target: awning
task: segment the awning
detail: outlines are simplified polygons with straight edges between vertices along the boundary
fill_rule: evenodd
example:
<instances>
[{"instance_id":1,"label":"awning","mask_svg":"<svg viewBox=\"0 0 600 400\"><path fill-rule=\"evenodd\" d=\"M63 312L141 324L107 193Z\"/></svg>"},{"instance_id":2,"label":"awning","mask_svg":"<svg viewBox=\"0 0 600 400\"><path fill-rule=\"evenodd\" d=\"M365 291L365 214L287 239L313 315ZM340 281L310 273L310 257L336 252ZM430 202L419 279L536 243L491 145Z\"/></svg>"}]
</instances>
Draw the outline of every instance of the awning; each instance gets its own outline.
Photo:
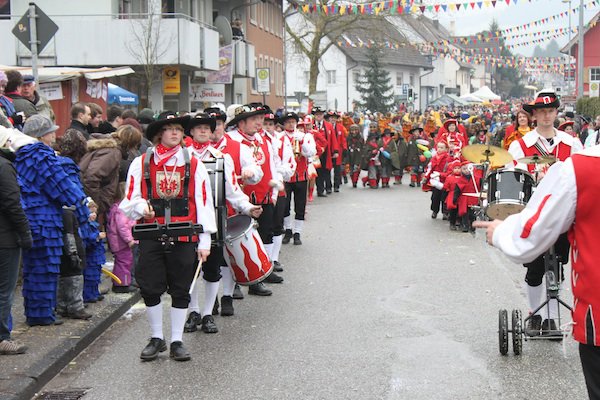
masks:
<instances>
[{"instance_id":1,"label":"awning","mask_svg":"<svg viewBox=\"0 0 600 400\"><path fill-rule=\"evenodd\" d=\"M125 105L138 105L139 100L137 95L109 82L108 85L108 95L107 102L108 104Z\"/></svg>"}]
</instances>

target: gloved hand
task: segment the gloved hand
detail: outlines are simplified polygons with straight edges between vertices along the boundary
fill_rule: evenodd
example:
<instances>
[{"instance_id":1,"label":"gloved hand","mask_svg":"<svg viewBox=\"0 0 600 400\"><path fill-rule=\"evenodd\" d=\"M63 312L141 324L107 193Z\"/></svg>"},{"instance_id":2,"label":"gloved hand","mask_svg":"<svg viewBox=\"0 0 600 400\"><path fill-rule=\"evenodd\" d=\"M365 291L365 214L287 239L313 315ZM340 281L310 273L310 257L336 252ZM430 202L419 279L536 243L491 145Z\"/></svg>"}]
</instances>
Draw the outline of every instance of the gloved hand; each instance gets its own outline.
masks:
<instances>
[{"instance_id":1,"label":"gloved hand","mask_svg":"<svg viewBox=\"0 0 600 400\"><path fill-rule=\"evenodd\" d=\"M31 249L31 248L33 244L32 235L30 230L24 232L18 233L17 244L19 247L25 250Z\"/></svg>"}]
</instances>

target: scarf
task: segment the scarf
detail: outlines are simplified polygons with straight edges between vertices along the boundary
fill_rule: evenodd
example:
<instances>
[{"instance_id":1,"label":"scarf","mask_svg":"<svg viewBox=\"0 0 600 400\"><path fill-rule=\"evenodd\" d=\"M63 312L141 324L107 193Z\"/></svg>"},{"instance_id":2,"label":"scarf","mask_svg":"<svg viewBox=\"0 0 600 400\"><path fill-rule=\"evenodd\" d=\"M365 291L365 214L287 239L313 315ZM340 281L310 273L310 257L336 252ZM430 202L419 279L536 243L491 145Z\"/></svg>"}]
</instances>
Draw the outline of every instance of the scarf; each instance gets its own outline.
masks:
<instances>
[{"instance_id":1,"label":"scarf","mask_svg":"<svg viewBox=\"0 0 600 400\"><path fill-rule=\"evenodd\" d=\"M154 149L154 159L157 166L160 167L164 166L181 148L180 144L171 148L168 148L161 143L157 145Z\"/></svg>"},{"instance_id":2,"label":"scarf","mask_svg":"<svg viewBox=\"0 0 600 400\"><path fill-rule=\"evenodd\" d=\"M201 143L194 141L192 143L193 148L199 153L201 154L209 147L211 143L208 141L204 143Z\"/></svg>"}]
</instances>

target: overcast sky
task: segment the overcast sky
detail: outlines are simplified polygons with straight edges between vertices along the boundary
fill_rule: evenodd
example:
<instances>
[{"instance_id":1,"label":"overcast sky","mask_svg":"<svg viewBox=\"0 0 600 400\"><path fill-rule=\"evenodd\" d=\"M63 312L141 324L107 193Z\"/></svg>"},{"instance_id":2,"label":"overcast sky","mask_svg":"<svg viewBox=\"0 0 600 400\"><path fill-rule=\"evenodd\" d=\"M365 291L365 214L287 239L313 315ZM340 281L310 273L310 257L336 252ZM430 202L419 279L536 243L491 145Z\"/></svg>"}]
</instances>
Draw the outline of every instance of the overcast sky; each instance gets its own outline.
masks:
<instances>
[{"instance_id":1,"label":"overcast sky","mask_svg":"<svg viewBox=\"0 0 600 400\"><path fill-rule=\"evenodd\" d=\"M455 30L457 35L469 35L487 29L493 19L497 20L501 29L521 25L558 14L569 9L569 4L558 0L520 0L515 4L506 5L504 1L498 0L495 8L490 7L466 11L457 11L452 14L442 12L438 14L441 23L449 28L451 19L455 21ZM567 28L569 24L569 16L564 17L552 22L532 28L532 32L542 31L553 28ZM512 51L529 56L533 51L535 45L519 47ZM588 23L598 10L587 9L585 13L584 23ZM425 0L425 4L454 3L458 1ZM568 34L556 39L561 47L568 42ZM577 27L579 15L576 13L571 16L571 23L573 27ZM509 44L526 41L526 38L519 38L508 42ZM580 0L572 0L571 9L579 5ZM549 41L540 44L543 48ZM590 2L590 0L584 0L584 4Z\"/></svg>"}]
</instances>

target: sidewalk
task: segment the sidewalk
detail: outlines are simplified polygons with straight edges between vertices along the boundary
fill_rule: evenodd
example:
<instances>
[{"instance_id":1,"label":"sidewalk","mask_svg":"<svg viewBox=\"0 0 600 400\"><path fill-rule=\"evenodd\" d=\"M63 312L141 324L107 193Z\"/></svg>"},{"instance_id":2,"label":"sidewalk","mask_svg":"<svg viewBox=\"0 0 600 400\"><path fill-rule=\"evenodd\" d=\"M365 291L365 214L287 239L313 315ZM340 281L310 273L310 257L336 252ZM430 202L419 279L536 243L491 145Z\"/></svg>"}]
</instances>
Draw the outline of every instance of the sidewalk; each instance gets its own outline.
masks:
<instances>
[{"instance_id":1,"label":"sidewalk","mask_svg":"<svg viewBox=\"0 0 600 400\"><path fill-rule=\"evenodd\" d=\"M28 346L27 354L11 356L0 356L0 400L19 399L29 399L48 382L74 358L95 340L99 336L115 321L140 299L139 291L132 294L117 294L110 292L106 294L103 301L88 305L87 310L94 315L89 321L83 321L64 318L64 324L56 326L42 326L30 327L25 324L25 318L23 312L23 300L21 294L21 287L17 287L13 309L13 338ZM111 288L110 278L103 277L101 289Z\"/></svg>"}]
</instances>

